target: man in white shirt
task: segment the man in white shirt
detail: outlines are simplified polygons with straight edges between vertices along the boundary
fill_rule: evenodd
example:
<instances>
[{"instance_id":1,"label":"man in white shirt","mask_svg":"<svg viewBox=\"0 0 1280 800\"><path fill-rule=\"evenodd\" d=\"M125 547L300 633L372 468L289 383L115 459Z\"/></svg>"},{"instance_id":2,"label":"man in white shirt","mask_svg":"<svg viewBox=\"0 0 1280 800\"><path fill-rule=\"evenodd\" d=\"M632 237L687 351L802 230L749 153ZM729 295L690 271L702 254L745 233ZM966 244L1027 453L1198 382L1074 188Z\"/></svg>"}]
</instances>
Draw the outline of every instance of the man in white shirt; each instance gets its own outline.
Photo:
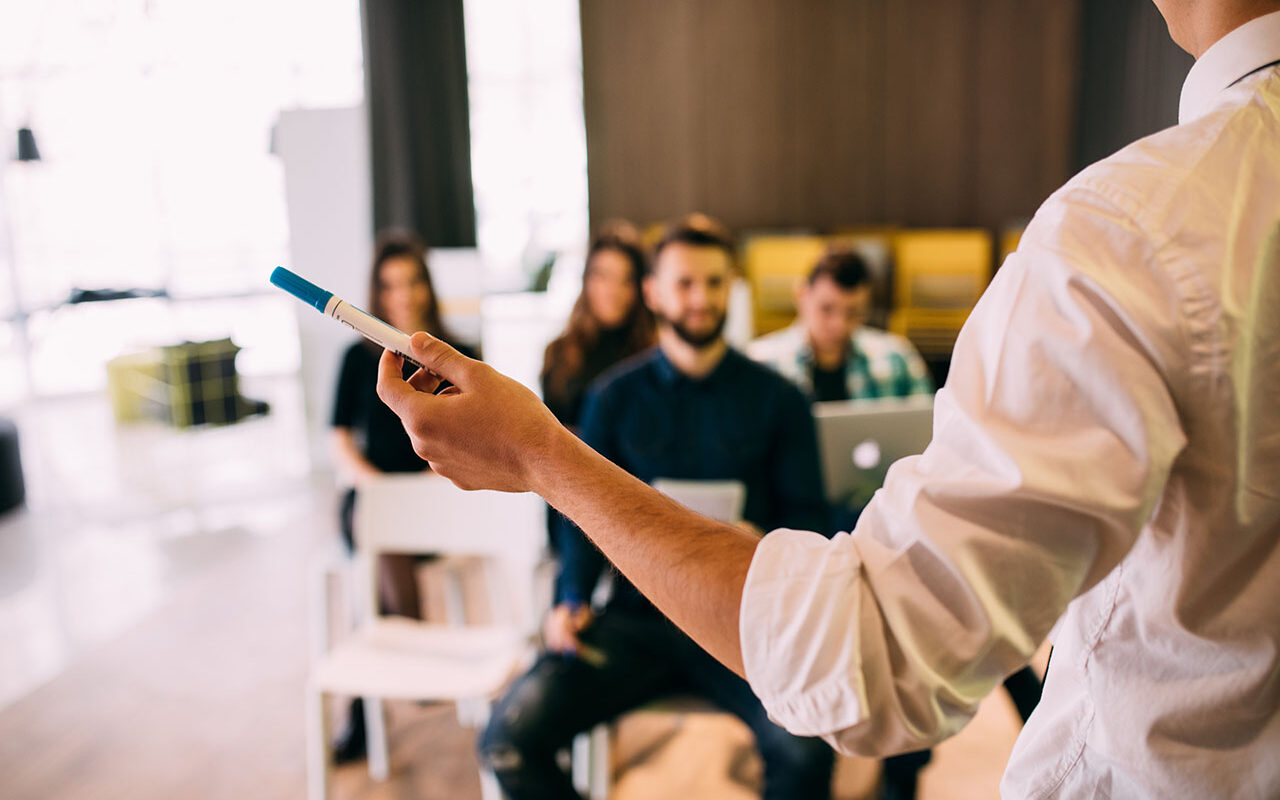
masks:
<instances>
[{"instance_id":1,"label":"man in white shirt","mask_svg":"<svg viewBox=\"0 0 1280 800\"><path fill-rule=\"evenodd\" d=\"M656 605L718 659L745 674L773 718L797 735L822 735L842 750L884 754L926 746L958 731L985 696L1055 628L1055 650L1041 703L1015 746L1001 789L1008 797L1280 797L1280 367L1280 3L1276 0L1159 0L1174 40L1198 58L1183 87L1179 125L1135 143L1079 174L1047 200L975 309L957 342L947 386L937 395L933 441L923 455L898 462L850 536L777 531L759 540L686 512L587 450L520 386L424 335L414 335L414 357L454 385L435 397L436 380L425 372L404 383L395 356L384 355L378 391L437 470L464 486L536 491L569 516Z\"/></svg>"}]
</instances>

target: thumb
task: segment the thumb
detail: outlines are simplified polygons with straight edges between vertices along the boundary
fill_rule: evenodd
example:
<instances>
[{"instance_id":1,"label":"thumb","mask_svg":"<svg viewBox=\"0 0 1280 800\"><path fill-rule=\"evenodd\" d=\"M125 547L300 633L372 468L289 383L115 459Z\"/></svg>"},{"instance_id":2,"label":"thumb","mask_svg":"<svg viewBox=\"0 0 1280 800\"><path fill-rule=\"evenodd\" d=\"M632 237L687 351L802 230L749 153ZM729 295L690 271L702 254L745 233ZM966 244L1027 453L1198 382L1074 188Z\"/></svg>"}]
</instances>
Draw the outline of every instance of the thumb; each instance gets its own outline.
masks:
<instances>
[{"instance_id":1,"label":"thumb","mask_svg":"<svg viewBox=\"0 0 1280 800\"><path fill-rule=\"evenodd\" d=\"M410 339L410 345L414 359L424 368L459 388L466 388L471 371L471 367L474 362L441 340L423 332L416 332Z\"/></svg>"},{"instance_id":2,"label":"thumb","mask_svg":"<svg viewBox=\"0 0 1280 800\"><path fill-rule=\"evenodd\" d=\"M420 393L402 377L402 359L390 350L384 350L379 361L376 391L380 399L398 416L407 410L406 403L415 402Z\"/></svg>"}]
</instances>

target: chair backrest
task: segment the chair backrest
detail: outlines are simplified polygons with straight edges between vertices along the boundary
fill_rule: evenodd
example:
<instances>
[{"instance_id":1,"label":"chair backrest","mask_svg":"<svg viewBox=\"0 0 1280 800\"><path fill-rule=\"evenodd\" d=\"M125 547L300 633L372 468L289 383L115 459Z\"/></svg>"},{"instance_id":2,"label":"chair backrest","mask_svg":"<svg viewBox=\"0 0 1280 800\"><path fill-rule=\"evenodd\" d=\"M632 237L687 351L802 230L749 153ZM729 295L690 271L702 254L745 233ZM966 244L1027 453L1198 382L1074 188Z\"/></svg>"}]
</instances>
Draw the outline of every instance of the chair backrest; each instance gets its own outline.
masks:
<instances>
[{"instance_id":1,"label":"chair backrest","mask_svg":"<svg viewBox=\"0 0 1280 800\"><path fill-rule=\"evenodd\" d=\"M486 556L505 556L524 549L536 550L545 538L542 501L535 495L461 490L445 478L427 474L387 474L361 484L357 493L354 528L358 548L368 553L447 554ZM541 527L541 540L535 535Z\"/></svg>"},{"instance_id":2,"label":"chair backrest","mask_svg":"<svg viewBox=\"0 0 1280 800\"><path fill-rule=\"evenodd\" d=\"M985 229L927 229L900 232L894 239L894 255L895 309L923 309L947 311L967 311L973 306L990 280L993 248L992 237Z\"/></svg>"},{"instance_id":3,"label":"chair backrest","mask_svg":"<svg viewBox=\"0 0 1280 800\"><path fill-rule=\"evenodd\" d=\"M716 481L704 480L679 480L663 478L657 478L651 483L654 488L692 510L714 519L732 524L741 521L746 497L746 487L741 481L733 480Z\"/></svg>"},{"instance_id":4,"label":"chair backrest","mask_svg":"<svg viewBox=\"0 0 1280 800\"><path fill-rule=\"evenodd\" d=\"M466 492L440 476L429 474L387 474L361 484L357 492L354 527L357 548L365 562L368 581L368 614L376 615L375 557L384 553L457 555L484 557L505 566L504 580L518 610L532 601L532 575L546 543L545 508L541 499L531 493L515 494L487 491Z\"/></svg>"},{"instance_id":5,"label":"chair backrest","mask_svg":"<svg viewBox=\"0 0 1280 800\"><path fill-rule=\"evenodd\" d=\"M827 242L823 237L815 235L760 235L749 238L743 245L742 264L752 290L755 334L760 335L785 327L795 317L794 288L797 281L805 276L826 250Z\"/></svg>"}]
</instances>

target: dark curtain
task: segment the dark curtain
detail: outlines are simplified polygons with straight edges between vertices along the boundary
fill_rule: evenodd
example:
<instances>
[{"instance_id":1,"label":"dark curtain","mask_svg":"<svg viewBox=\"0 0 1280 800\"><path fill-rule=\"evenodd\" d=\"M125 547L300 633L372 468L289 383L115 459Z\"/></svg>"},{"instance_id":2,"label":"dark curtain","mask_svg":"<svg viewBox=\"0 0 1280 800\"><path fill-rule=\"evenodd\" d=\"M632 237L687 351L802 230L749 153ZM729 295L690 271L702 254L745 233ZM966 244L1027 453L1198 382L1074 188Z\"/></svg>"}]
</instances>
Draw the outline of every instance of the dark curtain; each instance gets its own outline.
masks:
<instances>
[{"instance_id":1,"label":"dark curtain","mask_svg":"<svg viewBox=\"0 0 1280 800\"><path fill-rule=\"evenodd\" d=\"M471 178L468 89L462 0L361 0L365 45L366 95L370 121L373 211L375 228L397 227L419 232L431 247L474 247L476 240L474 200Z\"/></svg>"},{"instance_id":2,"label":"dark curtain","mask_svg":"<svg viewBox=\"0 0 1280 800\"><path fill-rule=\"evenodd\" d=\"M1075 168L1079 169L1107 156L1137 139L1176 124L1181 86L1193 62L1192 57L1173 43L1161 15L1150 0L1084 0L1081 36L1082 50L1075 158Z\"/></svg>"}]
</instances>

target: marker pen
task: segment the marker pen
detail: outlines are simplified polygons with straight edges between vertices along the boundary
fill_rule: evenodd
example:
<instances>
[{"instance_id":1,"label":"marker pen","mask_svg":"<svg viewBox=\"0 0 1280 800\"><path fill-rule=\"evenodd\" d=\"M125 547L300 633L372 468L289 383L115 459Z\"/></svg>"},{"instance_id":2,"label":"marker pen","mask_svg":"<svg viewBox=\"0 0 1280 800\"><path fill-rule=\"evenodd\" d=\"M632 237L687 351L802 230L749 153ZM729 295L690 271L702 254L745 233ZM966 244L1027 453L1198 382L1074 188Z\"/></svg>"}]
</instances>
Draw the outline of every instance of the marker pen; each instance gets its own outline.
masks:
<instances>
[{"instance_id":1,"label":"marker pen","mask_svg":"<svg viewBox=\"0 0 1280 800\"><path fill-rule=\"evenodd\" d=\"M411 356L410 337L405 333L282 267L277 266L270 275L270 282L326 315L331 317L377 344L418 366L423 366Z\"/></svg>"}]
</instances>

